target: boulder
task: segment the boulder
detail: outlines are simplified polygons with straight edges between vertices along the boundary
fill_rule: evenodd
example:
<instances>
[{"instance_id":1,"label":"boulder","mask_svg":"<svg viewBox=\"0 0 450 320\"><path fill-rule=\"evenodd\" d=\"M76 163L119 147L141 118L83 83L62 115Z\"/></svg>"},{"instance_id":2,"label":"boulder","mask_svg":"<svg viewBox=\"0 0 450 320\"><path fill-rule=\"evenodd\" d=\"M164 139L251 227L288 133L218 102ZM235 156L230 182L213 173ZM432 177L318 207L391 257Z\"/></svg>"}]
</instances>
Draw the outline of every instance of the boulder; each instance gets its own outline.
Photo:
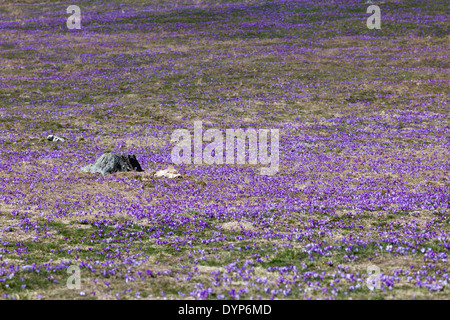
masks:
<instances>
[{"instance_id":1,"label":"boulder","mask_svg":"<svg viewBox=\"0 0 450 320\"><path fill-rule=\"evenodd\" d=\"M154 177L163 177L172 179L173 178L182 178L181 174L179 174L177 170L171 165L169 165L167 169L158 171L155 173Z\"/></svg>"},{"instance_id":2,"label":"boulder","mask_svg":"<svg viewBox=\"0 0 450 320\"><path fill-rule=\"evenodd\" d=\"M50 141L58 142L59 141L63 142L66 140L64 139L54 135L49 135L48 137L47 135L47 140Z\"/></svg>"},{"instance_id":3,"label":"boulder","mask_svg":"<svg viewBox=\"0 0 450 320\"><path fill-rule=\"evenodd\" d=\"M106 153L98 158L95 163L85 166L80 170L84 172L97 173L101 173L102 175L109 174L120 171L121 172L131 171L135 171L142 172L143 170L140 165L135 155L116 154Z\"/></svg>"}]
</instances>

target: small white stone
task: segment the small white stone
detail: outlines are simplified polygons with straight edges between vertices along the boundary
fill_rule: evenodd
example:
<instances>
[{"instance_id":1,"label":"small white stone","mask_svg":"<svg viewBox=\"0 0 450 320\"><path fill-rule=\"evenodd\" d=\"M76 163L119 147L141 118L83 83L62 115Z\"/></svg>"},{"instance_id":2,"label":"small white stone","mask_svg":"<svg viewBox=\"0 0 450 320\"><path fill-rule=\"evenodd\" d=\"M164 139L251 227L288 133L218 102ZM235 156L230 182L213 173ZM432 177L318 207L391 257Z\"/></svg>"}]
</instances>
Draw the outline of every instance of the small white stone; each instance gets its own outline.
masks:
<instances>
[{"instance_id":1,"label":"small white stone","mask_svg":"<svg viewBox=\"0 0 450 320\"><path fill-rule=\"evenodd\" d=\"M167 169L158 171L155 173L154 177L163 177L172 179L175 178L182 178L181 174L179 174L177 170L171 165L169 165Z\"/></svg>"},{"instance_id":2,"label":"small white stone","mask_svg":"<svg viewBox=\"0 0 450 320\"><path fill-rule=\"evenodd\" d=\"M59 141L63 142L66 140L64 139L53 135L49 135L48 137L47 135L47 140L52 141L58 142Z\"/></svg>"}]
</instances>

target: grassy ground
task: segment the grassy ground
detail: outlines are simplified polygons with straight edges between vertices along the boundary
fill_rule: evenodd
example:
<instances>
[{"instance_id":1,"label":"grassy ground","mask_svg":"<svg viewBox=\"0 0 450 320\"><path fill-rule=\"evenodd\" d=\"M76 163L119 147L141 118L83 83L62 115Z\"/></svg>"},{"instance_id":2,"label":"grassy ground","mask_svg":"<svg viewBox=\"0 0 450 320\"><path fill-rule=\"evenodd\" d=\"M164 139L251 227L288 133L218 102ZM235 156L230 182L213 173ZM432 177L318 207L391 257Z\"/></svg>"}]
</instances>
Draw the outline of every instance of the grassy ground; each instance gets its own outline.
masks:
<instances>
[{"instance_id":1,"label":"grassy ground","mask_svg":"<svg viewBox=\"0 0 450 320\"><path fill-rule=\"evenodd\" d=\"M0 296L5 299L207 299L330 299L448 299L449 199L448 22L446 1L400 1L382 3L382 30L368 30L364 1L209 1L190 2L144 1L78 1L82 14L82 30L67 30L65 9L73 2L27 1L0 3ZM259 165L184 165L177 168L185 178L176 181L153 178L153 173L170 165L171 133L178 128L192 129L194 120L202 120L205 128L277 128L281 131L280 172L272 177L259 176ZM119 173L109 176L81 173L79 169L105 152L136 153L145 173ZM81 289L70 290L66 286L70 264L81 268ZM366 284L370 264L379 267L381 288L370 291ZM51 143L44 138L51 133L67 139L65 143Z\"/></svg>"}]
</instances>

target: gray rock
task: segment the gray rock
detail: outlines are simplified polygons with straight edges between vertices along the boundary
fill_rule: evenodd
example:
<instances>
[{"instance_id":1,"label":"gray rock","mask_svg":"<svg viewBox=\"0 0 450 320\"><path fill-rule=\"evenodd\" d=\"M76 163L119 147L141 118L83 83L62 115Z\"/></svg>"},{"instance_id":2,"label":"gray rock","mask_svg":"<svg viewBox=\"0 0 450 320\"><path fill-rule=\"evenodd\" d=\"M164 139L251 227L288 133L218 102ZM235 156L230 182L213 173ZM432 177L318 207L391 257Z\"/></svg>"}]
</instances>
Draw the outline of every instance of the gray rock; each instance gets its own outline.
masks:
<instances>
[{"instance_id":1,"label":"gray rock","mask_svg":"<svg viewBox=\"0 0 450 320\"><path fill-rule=\"evenodd\" d=\"M47 135L47 140L56 142L60 141L63 142L66 140L64 139L53 135L49 135L48 137Z\"/></svg>"},{"instance_id":2,"label":"gray rock","mask_svg":"<svg viewBox=\"0 0 450 320\"><path fill-rule=\"evenodd\" d=\"M98 158L94 163L81 168L81 171L85 172L94 173L100 173L103 175L112 173L120 171L122 172L131 171L135 171L142 172L143 170L137 160L135 155L115 154L105 153Z\"/></svg>"}]
</instances>

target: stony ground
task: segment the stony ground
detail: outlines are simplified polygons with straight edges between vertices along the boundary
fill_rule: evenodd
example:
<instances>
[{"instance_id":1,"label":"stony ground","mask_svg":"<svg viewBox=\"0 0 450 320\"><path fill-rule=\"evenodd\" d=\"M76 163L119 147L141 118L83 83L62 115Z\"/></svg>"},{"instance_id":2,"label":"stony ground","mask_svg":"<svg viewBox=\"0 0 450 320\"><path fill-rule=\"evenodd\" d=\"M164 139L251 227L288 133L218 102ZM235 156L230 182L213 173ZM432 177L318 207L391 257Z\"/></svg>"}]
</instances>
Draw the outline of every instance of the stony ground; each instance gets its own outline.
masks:
<instances>
[{"instance_id":1,"label":"stony ground","mask_svg":"<svg viewBox=\"0 0 450 320\"><path fill-rule=\"evenodd\" d=\"M0 1L0 296L4 299L418 299L446 299L450 298L448 253L450 248L449 181L449 46L447 1L385 0L381 7L383 28L368 30L365 1L107 1L75 1L82 11L81 30L68 30L66 8L73 3L42 1ZM202 119L204 128L275 128L280 130L280 170L275 176L260 176L261 165L177 165L183 179L154 179L153 173L171 164L171 133L178 128L193 130L193 121ZM80 168L92 162L105 152L135 154L145 171L103 175L80 172ZM69 266L80 268L81 288L67 288ZM50 133L66 139L62 144L45 140Z\"/></svg>"}]
</instances>

